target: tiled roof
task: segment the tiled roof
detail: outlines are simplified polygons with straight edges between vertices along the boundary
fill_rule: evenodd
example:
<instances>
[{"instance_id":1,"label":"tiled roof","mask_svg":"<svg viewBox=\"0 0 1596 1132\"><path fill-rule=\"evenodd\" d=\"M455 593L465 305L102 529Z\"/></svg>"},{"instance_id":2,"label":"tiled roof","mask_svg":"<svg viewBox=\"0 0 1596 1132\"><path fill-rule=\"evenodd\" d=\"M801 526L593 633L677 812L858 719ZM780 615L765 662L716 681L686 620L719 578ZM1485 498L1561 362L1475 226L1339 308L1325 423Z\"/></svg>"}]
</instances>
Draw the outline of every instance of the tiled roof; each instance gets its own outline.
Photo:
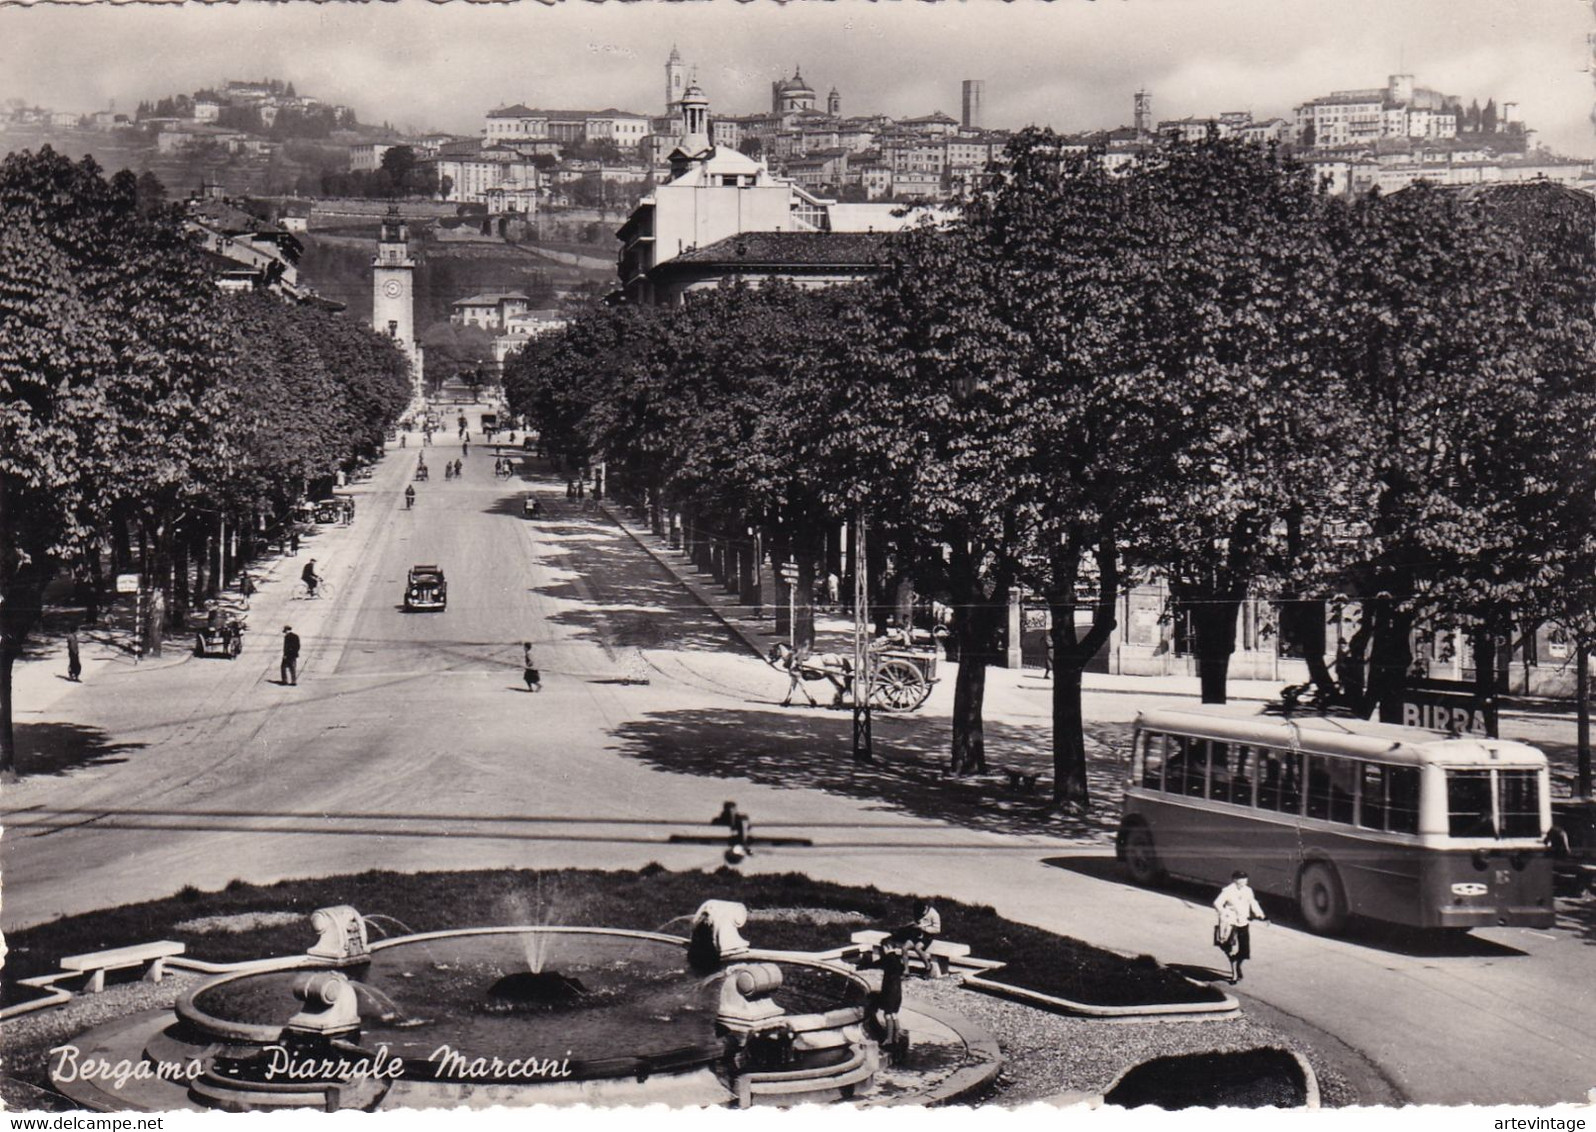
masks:
<instances>
[{"instance_id":1,"label":"tiled roof","mask_svg":"<svg viewBox=\"0 0 1596 1132\"><path fill-rule=\"evenodd\" d=\"M871 267L879 264L888 233L845 232L750 232L725 238L710 245L685 252L660 265L665 268L673 264L703 264L776 267L799 266Z\"/></svg>"},{"instance_id":2,"label":"tiled roof","mask_svg":"<svg viewBox=\"0 0 1596 1132\"><path fill-rule=\"evenodd\" d=\"M520 292L508 292L506 293L484 293L470 296L454 302L452 306L496 306L502 301L509 300L530 301L528 296Z\"/></svg>"}]
</instances>

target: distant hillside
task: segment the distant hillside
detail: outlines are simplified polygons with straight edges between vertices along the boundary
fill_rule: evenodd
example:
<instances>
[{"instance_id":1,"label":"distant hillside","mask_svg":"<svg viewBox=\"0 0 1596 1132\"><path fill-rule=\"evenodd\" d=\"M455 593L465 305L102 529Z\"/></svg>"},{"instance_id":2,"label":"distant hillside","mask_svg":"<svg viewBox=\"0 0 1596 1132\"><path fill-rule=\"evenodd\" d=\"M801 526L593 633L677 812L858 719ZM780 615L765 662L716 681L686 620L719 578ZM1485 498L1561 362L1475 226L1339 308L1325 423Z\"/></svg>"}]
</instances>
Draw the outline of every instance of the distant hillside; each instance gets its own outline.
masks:
<instances>
[{"instance_id":1,"label":"distant hillside","mask_svg":"<svg viewBox=\"0 0 1596 1132\"><path fill-rule=\"evenodd\" d=\"M613 267L602 271L576 267L539 258L527 250L505 244L453 245L423 242L416 245L421 254L417 270L416 325L421 332L436 322L448 321L452 303L471 294L494 290L520 290L532 298L535 305L553 304L555 292L597 282L608 287L615 279ZM371 262L375 249L375 230L367 238L346 230L331 237L315 231L299 235L306 248L300 264L300 277L325 296L347 304L350 317L368 321L371 316Z\"/></svg>"}]
</instances>

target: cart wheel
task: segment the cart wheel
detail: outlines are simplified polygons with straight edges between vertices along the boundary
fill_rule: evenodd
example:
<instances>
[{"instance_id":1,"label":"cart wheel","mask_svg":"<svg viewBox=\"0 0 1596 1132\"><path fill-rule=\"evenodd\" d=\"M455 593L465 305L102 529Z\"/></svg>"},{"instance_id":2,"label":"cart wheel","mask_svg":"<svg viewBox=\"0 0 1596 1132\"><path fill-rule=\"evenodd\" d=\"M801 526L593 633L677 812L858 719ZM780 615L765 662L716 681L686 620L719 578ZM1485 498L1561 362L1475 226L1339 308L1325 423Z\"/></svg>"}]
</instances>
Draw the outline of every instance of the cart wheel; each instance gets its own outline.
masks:
<instances>
[{"instance_id":1,"label":"cart wheel","mask_svg":"<svg viewBox=\"0 0 1596 1132\"><path fill-rule=\"evenodd\" d=\"M881 707L892 710L912 710L921 704L929 693L922 674L913 664L902 660L892 659L878 665L872 687L872 699Z\"/></svg>"}]
</instances>

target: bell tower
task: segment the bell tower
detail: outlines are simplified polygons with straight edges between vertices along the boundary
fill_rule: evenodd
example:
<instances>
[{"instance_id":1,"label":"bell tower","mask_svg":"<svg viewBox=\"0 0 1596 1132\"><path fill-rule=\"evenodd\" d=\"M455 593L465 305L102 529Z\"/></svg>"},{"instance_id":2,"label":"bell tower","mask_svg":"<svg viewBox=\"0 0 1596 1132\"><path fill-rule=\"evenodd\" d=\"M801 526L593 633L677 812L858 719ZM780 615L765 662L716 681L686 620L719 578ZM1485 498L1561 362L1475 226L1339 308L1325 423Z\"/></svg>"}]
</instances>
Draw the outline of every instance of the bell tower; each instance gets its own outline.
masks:
<instances>
[{"instance_id":1,"label":"bell tower","mask_svg":"<svg viewBox=\"0 0 1596 1132\"><path fill-rule=\"evenodd\" d=\"M421 350L416 337L413 314L416 259L409 251L407 227L396 205L390 207L381 224L376 255L373 260L373 285L372 324L377 333L393 337L411 363L413 383L420 389L422 366Z\"/></svg>"},{"instance_id":2,"label":"bell tower","mask_svg":"<svg viewBox=\"0 0 1596 1132\"><path fill-rule=\"evenodd\" d=\"M687 70L676 46L673 45L665 67L666 73L665 115L672 116L678 113L678 106L687 90Z\"/></svg>"}]
</instances>

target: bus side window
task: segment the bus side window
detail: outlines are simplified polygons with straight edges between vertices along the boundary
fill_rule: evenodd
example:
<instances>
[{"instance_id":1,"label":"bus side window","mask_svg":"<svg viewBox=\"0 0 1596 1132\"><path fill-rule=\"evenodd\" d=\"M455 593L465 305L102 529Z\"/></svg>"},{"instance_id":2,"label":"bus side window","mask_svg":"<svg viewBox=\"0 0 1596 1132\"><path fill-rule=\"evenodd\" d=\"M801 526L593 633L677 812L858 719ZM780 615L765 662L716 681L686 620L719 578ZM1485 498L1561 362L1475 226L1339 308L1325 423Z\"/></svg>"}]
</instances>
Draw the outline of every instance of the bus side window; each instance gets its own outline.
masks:
<instances>
[{"instance_id":1,"label":"bus side window","mask_svg":"<svg viewBox=\"0 0 1596 1132\"><path fill-rule=\"evenodd\" d=\"M1406 833L1418 833L1420 774L1418 767L1399 767L1391 766L1384 768L1387 782L1387 831Z\"/></svg>"},{"instance_id":2,"label":"bus side window","mask_svg":"<svg viewBox=\"0 0 1596 1132\"><path fill-rule=\"evenodd\" d=\"M1190 740L1184 736L1171 736L1167 739L1164 789L1168 792L1176 794L1186 794L1186 786L1189 773ZM1201 781L1199 770L1198 782Z\"/></svg>"},{"instance_id":3,"label":"bus side window","mask_svg":"<svg viewBox=\"0 0 1596 1132\"><path fill-rule=\"evenodd\" d=\"M1214 800L1230 802L1230 791L1233 774L1231 769L1229 745L1222 741L1209 741L1209 780L1208 797Z\"/></svg>"},{"instance_id":4,"label":"bus side window","mask_svg":"<svg viewBox=\"0 0 1596 1132\"><path fill-rule=\"evenodd\" d=\"M1331 757L1328 761L1330 796L1330 808L1329 817L1331 821L1349 824L1353 822L1357 767L1355 762L1347 758Z\"/></svg>"},{"instance_id":5,"label":"bus side window","mask_svg":"<svg viewBox=\"0 0 1596 1132\"><path fill-rule=\"evenodd\" d=\"M1262 809L1277 811L1280 807L1281 778L1282 770L1279 752L1261 749L1258 752L1258 771L1259 781L1257 795L1257 806Z\"/></svg>"},{"instance_id":6,"label":"bus side window","mask_svg":"<svg viewBox=\"0 0 1596 1132\"><path fill-rule=\"evenodd\" d=\"M1164 735L1147 733L1143 735L1142 768L1141 784L1145 789L1159 790L1163 789Z\"/></svg>"},{"instance_id":7,"label":"bus side window","mask_svg":"<svg viewBox=\"0 0 1596 1132\"><path fill-rule=\"evenodd\" d=\"M1189 746L1188 772L1185 793L1189 796L1202 797L1204 793L1210 742L1205 739L1192 739Z\"/></svg>"},{"instance_id":8,"label":"bus side window","mask_svg":"<svg viewBox=\"0 0 1596 1132\"><path fill-rule=\"evenodd\" d=\"M1366 763L1362 765L1360 785L1360 803L1358 824L1369 829L1381 830L1385 828L1385 768L1379 764Z\"/></svg>"},{"instance_id":9,"label":"bus side window","mask_svg":"<svg viewBox=\"0 0 1596 1132\"><path fill-rule=\"evenodd\" d=\"M1230 801L1234 804L1248 806L1253 805L1252 786L1252 770L1254 749L1243 745L1238 745L1233 748L1233 760Z\"/></svg>"},{"instance_id":10,"label":"bus side window","mask_svg":"<svg viewBox=\"0 0 1596 1132\"><path fill-rule=\"evenodd\" d=\"M1308 759L1306 817L1323 820L1328 819L1330 808L1329 800L1330 782L1327 758L1321 755L1310 755Z\"/></svg>"},{"instance_id":11,"label":"bus side window","mask_svg":"<svg viewBox=\"0 0 1596 1132\"><path fill-rule=\"evenodd\" d=\"M1280 752L1282 772L1280 798L1280 810L1285 813L1300 814L1302 809L1302 756L1299 751Z\"/></svg>"}]
</instances>

